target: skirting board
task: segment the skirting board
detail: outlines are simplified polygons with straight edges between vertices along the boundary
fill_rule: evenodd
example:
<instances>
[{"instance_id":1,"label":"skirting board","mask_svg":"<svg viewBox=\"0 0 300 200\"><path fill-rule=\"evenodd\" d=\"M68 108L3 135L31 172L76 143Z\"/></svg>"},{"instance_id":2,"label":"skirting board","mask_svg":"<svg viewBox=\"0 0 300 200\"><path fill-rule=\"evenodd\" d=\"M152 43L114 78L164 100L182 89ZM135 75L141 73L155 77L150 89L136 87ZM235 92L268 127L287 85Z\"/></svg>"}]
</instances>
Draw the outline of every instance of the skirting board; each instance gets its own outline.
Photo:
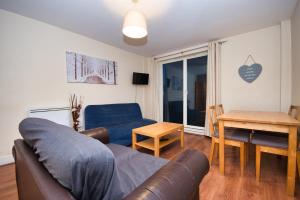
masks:
<instances>
[{"instance_id":1,"label":"skirting board","mask_svg":"<svg viewBox=\"0 0 300 200\"><path fill-rule=\"evenodd\" d=\"M205 131L202 129L197 129L186 127L184 128L184 132L189 133L195 134L198 135L205 135Z\"/></svg>"},{"instance_id":2,"label":"skirting board","mask_svg":"<svg viewBox=\"0 0 300 200\"><path fill-rule=\"evenodd\" d=\"M12 163L14 162L14 159L12 155L2 155L4 156L0 156L0 166Z\"/></svg>"}]
</instances>

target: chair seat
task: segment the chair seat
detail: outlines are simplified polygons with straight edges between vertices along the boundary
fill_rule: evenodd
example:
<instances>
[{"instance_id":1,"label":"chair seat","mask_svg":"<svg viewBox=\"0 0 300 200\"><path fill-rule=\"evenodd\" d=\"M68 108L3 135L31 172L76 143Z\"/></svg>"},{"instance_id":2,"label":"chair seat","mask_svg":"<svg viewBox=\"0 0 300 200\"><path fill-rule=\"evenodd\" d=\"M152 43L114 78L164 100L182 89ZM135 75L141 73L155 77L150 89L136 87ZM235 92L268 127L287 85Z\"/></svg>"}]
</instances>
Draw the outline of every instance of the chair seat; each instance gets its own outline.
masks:
<instances>
[{"instance_id":1,"label":"chair seat","mask_svg":"<svg viewBox=\"0 0 300 200\"><path fill-rule=\"evenodd\" d=\"M274 148L288 149L288 134L284 133L271 132L263 131L258 132L256 130L252 137L251 142L253 144L265 146L276 147ZM298 137L297 135L298 143L297 145L298 147L297 151L300 151L300 136L298 131Z\"/></svg>"},{"instance_id":2,"label":"chair seat","mask_svg":"<svg viewBox=\"0 0 300 200\"><path fill-rule=\"evenodd\" d=\"M230 128L225 128L224 133L225 139L238 141L243 142L249 142L250 140L250 132L247 130L243 130L239 129L237 130ZM219 133L217 130L214 135L218 138L219 137Z\"/></svg>"},{"instance_id":3,"label":"chair seat","mask_svg":"<svg viewBox=\"0 0 300 200\"><path fill-rule=\"evenodd\" d=\"M254 144L259 145L272 147L276 148L287 149L288 147L288 137L285 137L283 136L270 133L269 134L265 133L261 134L257 133L252 136L251 143Z\"/></svg>"}]
</instances>

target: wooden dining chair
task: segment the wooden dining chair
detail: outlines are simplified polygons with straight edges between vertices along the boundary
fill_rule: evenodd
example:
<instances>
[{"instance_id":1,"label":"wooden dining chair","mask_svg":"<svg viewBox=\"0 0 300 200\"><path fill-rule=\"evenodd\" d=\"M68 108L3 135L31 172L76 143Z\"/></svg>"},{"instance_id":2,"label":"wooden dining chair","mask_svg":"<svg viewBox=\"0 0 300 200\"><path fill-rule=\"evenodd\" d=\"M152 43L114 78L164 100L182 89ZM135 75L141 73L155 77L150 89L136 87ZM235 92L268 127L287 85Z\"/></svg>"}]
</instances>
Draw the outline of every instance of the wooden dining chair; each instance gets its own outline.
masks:
<instances>
[{"instance_id":1,"label":"wooden dining chair","mask_svg":"<svg viewBox=\"0 0 300 200\"><path fill-rule=\"evenodd\" d=\"M241 175L243 175L245 166L246 165L245 152L245 145L249 142L250 138L249 134L247 133L243 133L238 131L230 130L226 130L225 128L224 133L224 138L225 140L223 144L241 148L240 149L240 165ZM219 141L218 121L217 120L218 113L218 109L221 109L217 106L210 106L207 113L208 115L209 123L209 127L212 139L211 149L209 159L210 166L212 163L213 157L215 149L218 149Z\"/></svg>"},{"instance_id":2,"label":"wooden dining chair","mask_svg":"<svg viewBox=\"0 0 300 200\"><path fill-rule=\"evenodd\" d=\"M284 156L288 156L288 136L289 135L281 133L270 132L266 133L256 133L252 136L251 143L256 145L256 180L259 181L260 177L261 154L262 152L267 153L269 153ZM298 120L300 120L300 106L294 106L292 105L289 110L288 114L292 116L294 118ZM298 171L300 177L300 156L299 131L298 133L298 140L297 159Z\"/></svg>"},{"instance_id":3,"label":"wooden dining chair","mask_svg":"<svg viewBox=\"0 0 300 200\"><path fill-rule=\"evenodd\" d=\"M249 159L249 147L250 147L249 143L250 141L246 143L245 144L245 164L247 164ZM216 106L216 110L217 116L224 114L224 109L223 104L219 104L217 105ZM241 132L245 132L241 134L245 134L246 129L233 128L229 127L225 127L226 130L229 131L237 131L241 133ZM251 134L248 136L251 137L252 131L251 129L251 132L248 132L247 130L247 134Z\"/></svg>"}]
</instances>

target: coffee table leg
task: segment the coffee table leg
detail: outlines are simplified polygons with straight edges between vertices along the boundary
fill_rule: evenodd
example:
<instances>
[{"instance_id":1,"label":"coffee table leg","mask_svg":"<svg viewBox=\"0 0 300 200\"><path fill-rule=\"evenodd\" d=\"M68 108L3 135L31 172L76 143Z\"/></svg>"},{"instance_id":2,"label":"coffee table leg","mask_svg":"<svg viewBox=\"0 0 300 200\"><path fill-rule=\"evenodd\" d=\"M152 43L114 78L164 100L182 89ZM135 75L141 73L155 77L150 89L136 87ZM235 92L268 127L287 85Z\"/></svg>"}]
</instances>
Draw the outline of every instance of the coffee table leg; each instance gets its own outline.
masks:
<instances>
[{"instance_id":1,"label":"coffee table leg","mask_svg":"<svg viewBox=\"0 0 300 200\"><path fill-rule=\"evenodd\" d=\"M155 157L159 157L159 137L155 137L154 140L154 150L155 148L154 153Z\"/></svg>"},{"instance_id":2,"label":"coffee table leg","mask_svg":"<svg viewBox=\"0 0 300 200\"><path fill-rule=\"evenodd\" d=\"M181 133L181 140L180 138L181 144L182 149L184 146L184 128L182 128L181 131L180 135Z\"/></svg>"},{"instance_id":3,"label":"coffee table leg","mask_svg":"<svg viewBox=\"0 0 300 200\"><path fill-rule=\"evenodd\" d=\"M136 143L137 139L136 141L137 137L136 139L136 134L133 130L132 133L132 148L135 149L136 149Z\"/></svg>"}]
</instances>

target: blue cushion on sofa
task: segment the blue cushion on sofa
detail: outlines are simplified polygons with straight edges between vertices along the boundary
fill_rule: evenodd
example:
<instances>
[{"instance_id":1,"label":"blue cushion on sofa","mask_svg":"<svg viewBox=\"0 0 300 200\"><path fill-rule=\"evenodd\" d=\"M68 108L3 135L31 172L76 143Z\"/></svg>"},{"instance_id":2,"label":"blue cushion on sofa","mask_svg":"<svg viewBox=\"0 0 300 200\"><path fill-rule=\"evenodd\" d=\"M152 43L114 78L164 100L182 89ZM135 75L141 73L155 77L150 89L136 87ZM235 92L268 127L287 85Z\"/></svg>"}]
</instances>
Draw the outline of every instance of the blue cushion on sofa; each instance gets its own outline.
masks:
<instances>
[{"instance_id":1,"label":"blue cushion on sofa","mask_svg":"<svg viewBox=\"0 0 300 200\"><path fill-rule=\"evenodd\" d=\"M54 123L45 119L33 118L27 118L20 123L19 130L25 141L35 152L39 157L39 159L54 178L65 187L69 189L76 199L122 199L123 193L119 184L119 178L117 170L115 166L115 160L113 154L107 146L96 140L79 133L68 127Z\"/></svg>"}]
</instances>

